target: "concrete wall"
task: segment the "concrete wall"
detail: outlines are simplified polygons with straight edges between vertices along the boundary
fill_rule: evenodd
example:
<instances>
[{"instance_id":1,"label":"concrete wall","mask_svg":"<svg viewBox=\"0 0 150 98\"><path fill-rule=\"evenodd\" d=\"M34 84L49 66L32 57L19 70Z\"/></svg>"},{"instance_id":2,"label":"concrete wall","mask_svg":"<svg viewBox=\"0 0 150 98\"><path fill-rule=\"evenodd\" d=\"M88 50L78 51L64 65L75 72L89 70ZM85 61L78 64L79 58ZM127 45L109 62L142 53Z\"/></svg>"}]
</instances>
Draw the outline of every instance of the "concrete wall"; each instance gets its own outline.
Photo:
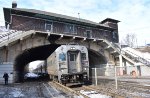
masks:
<instances>
[{"instance_id":1,"label":"concrete wall","mask_svg":"<svg viewBox=\"0 0 150 98\"><path fill-rule=\"evenodd\" d=\"M11 64L0 64L0 84L4 84L4 80L3 76L4 72L7 72L9 76L9 77L8 81L9 79L8 83L13 83L13 65Z\"/></svg>"},{"instance_id":2,"label":"concrete wall","mask_svg":"<svg viewBox=\"0 0 150 98\"><path fill-rule=\"evenodd\" d=\"M45 36L41 35L43 36L36 34L35 35L31 35L27 37L22 39L23 40L18 40L9 44L6 46L0 48L0 62L11 62L13 63L17 55L18 55L24 51L25 49L29 49L35 47L44 45L49 44L48 40L46 38L46 34Z\"/></svg>"},{"instance_id":3,"label":"concrete wall","mask_svg":"<svg viewBox=\"0 0 150 98\"><path fill-rule=\"evenodd\" d=\"M150 67L146 66L141 66L141 76L150 76Z\"/></svg>"}]
</instances>

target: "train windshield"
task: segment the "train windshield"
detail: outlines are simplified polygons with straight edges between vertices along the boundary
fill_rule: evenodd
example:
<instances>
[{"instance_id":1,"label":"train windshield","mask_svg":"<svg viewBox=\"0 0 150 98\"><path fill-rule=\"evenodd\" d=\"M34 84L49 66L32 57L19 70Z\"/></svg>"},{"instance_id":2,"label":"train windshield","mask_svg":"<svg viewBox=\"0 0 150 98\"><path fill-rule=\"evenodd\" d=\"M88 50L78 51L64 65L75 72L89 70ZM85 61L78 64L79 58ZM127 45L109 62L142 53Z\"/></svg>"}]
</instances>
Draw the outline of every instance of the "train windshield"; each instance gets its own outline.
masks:
<instances>
[{"instance_id":1,"label":"train windshield","mask_svg":"<svg viewBox=\"0 0 150 98\"><path fill-rule=\"evenodd\" d=\"M66 54L64 53L60 53L59 56L59 60L62 61L66 61Z\"/></svg>"},{"instance_id":2,"label":"train windshield","mask_svg":"<svg viewBox=\"0 0 150 98\"><path fill-rule=\"evenodd\" d=\"M81 53L81 58L82 60L86 60L86 53Z\"/></svg>"},{"instance_id":3,"label":"train windshield","mask_svg":"<svg viewBox=\"0 0 150 98\"><path fill-rule=\"evenodd\" d=\"M69 51L68 54L68 69L69 73L74 73L82 71L81 70L81 59L80 52L78 51Z\"/></svg>"}]
</instances>

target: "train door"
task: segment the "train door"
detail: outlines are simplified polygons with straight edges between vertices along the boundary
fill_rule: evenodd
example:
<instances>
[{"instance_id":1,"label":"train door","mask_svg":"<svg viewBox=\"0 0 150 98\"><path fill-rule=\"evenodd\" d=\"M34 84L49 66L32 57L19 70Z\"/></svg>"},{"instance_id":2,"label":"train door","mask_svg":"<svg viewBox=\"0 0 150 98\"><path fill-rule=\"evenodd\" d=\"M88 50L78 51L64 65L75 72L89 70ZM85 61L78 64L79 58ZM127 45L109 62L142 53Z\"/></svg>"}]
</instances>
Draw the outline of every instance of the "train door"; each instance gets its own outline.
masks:
<instances>
[{"instance_id":1,"label":"train door","mask_svg":"<svg viewBox=\"0 0 150 98\"><path fill-rule=\"evenodd\" d=\"M69 51L68 54L68 72L71 73L75 73L80 71L80 58L79 60L80 56L80 52L78 51Z\"/></svg>"}]
</instances>

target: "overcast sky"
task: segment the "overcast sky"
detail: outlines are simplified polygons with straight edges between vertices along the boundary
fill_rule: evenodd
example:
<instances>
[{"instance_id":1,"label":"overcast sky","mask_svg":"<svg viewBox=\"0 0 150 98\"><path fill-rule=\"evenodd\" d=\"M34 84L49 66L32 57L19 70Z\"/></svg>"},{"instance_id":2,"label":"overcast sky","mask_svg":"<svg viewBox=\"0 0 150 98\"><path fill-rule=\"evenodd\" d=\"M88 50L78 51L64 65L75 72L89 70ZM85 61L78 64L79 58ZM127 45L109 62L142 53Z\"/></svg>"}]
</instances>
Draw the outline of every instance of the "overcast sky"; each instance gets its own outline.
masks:
<instances>
[{"instance_id":1,"label":"overcast sky","mask_svg":"<svg viewBox=\"0 0 150 98\"><path fill-rule=\"evenodd\" d=\"M136 36L138 45L144 45L150 43L150 10L149 12L150 6L150 0L16 0L19 8L26 8L42 10L50 12L52 12L67 15L75 17L78 17L78 13L80 13L80 18L87 19L98 23L99 22L106 18L113 18L122 22L119 23L119 29L120 43L122 39L123 41L124 36L128 33L134 33ZM12 0L0 0L0 26L4 25L3 10L2 8L5 7L11 7Z\"/></svg>"}]
</instances>

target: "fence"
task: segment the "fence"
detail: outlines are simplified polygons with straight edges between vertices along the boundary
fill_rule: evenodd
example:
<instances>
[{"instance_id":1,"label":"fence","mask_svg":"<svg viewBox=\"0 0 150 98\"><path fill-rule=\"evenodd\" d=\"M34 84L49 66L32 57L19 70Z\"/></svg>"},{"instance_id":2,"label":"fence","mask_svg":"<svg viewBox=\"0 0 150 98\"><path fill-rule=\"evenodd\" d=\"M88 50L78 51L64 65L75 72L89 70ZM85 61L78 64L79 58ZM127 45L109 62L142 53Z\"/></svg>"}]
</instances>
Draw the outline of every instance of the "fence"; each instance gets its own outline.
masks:
<instances>
[{"instance_id":1,"label":"fence","mask_svg":"<svg viewBox=\"0 0 150 98\"><path fill-rule=\"evenodd\" d=\"M91 75L92 73L92 83L96 85L100 85L101 84L105 85L106 84L115 85L116 90L118 87L118 81L131 81L133 82L135 78L142 78L149 77L150 75L150 68L146 66L125 66L127 67L112 66L112 67L96 68L92 68Z\"/></svg>"}]
</instances>

